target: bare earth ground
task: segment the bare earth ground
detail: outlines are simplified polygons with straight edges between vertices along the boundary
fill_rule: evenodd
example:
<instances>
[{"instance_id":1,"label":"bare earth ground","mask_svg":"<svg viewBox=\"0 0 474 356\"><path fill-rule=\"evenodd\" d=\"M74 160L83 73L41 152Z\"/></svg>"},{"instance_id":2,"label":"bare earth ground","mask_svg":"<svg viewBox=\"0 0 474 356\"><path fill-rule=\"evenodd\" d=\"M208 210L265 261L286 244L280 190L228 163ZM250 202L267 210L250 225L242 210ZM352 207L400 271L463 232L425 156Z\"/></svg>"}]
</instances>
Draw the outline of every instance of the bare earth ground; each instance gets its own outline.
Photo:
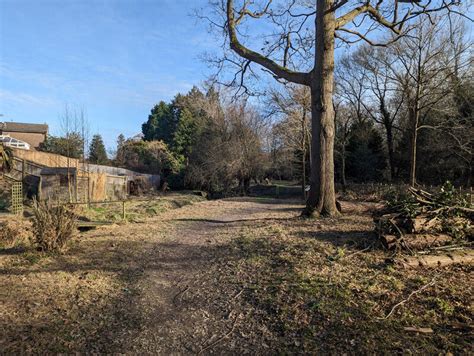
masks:
<instances>
[{"instance_id":1,"label":"bare earth ground","mask_svg":"<svg viewBox=\"0 0 474 356\"><path fill-rule=\"evenodd\" d=\"M371 203L343 203L344 217L340 219L303 220L298 217L301 205L287 200L243 198L202 202L161 213L142 222L108 227L81 234L65 255L42 255L31 250L13 249L0 250L0 349L2 353L88 352L174 354L193 354L358 353L473 353L472 305L472 267L456 267L419 271L399 271L384 262L387 256L376 244L370 215ZM405 327L432 328L430 333L406 331Z\"/></svg>"}]
</instances>

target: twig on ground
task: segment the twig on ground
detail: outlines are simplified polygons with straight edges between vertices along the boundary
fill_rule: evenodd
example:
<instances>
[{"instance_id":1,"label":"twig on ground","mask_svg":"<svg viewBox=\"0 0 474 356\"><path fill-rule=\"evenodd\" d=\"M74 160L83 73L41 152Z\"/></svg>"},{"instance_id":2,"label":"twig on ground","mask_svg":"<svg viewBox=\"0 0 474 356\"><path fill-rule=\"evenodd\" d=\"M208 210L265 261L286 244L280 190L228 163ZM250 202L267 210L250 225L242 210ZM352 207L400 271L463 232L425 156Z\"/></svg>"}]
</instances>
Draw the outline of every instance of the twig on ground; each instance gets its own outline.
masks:
<instances>
[{"instance_id":1,"label":"twig on ground","mask_svg":"<svg viewBox=\"0 0 474 356\"><path fill-rule=\"evenodd\" d=\"M361 250L356 251L345 256L344 258L347 258L352 257L356 255L367 251L373 248L374 244L375 243L371 243L369 246Z\"/></svg>"},{"instance_id":2,"label":"twig on ground","mask_svg":"<svg viewBox=\"0 0 474 356\"><path fill-rule=\"evenodd\" d=\"M396 230L399 235L398 238L401 239L402 239L404 235L403 233L398 226L393 220L394 219L390 219L388 220L391 224Z\"/></svg>"},{"instance_id":3,"label":"twig on ground","mask_svg":"<svg viewBox=\"0 0 474 356\"><path fill-rule=\"evenodd\" d=\"M198 355L200 355L205 351L213 347L223 340L224 339L231 334L232 334L235 329L236 324L239 317L239 315L238 315L235 317L230 330L222 336L220 337L215 341L201 349L197 354Z\"/></svg>"},{"instance_id":4,"label":"twig on ground","mask_svg":"<svg viewBox=\"0 0 474 356\"><path fill-rule=\"evenodd\" d=\"M435 284L435 278L433 278L429 283L414 291L410 293L410 295L405 299L394 305L391 310L386 316L382 318L377 318L380 319L387 319L392 315L396 308L402 305L407 302L415 295L421 292L427 288Z\"/></svg>"},{"instance_id":5,"label":"twig on ground","mask_svg":"<svg viewBox=\"0 0 474 356\"><path fill-rule=\"evenodd\" d=\"M244 290L244 288L242 289L232 297L232 301L233 300L237 299L243 292Z\"/></svg>"}]
</instances>

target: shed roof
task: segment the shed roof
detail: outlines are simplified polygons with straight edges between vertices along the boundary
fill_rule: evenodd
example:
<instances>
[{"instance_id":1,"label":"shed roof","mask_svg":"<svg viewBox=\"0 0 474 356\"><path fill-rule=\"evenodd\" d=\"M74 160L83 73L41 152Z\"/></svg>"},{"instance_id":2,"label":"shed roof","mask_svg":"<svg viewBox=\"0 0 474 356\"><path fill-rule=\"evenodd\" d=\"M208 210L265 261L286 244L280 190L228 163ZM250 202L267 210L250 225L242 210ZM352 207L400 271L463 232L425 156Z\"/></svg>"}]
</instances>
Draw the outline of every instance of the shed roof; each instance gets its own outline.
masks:
<instances>
[{"instance_id":1,"label":"shed roof","mask_svg":"<svg viewBox=\"0 0 474 356\"><path fill-rule=\"evenodd\" d=\"M0 122L0 131L15 132L34 133L38 133L47 134L48 130L48 125L46 124L18 123L20 122Z\"/></svg>"},{"instance_id":2,"label":"shed roof","mask_svg":"<svg viewBox=\"0 0 474 356\"><path fill-rule=\"evenodd\" d=\"M40 174L43 175L74 175L77 173L77 169L74 167L44 167L43 169L42 167Z\"/></svg>"}]
</instances>

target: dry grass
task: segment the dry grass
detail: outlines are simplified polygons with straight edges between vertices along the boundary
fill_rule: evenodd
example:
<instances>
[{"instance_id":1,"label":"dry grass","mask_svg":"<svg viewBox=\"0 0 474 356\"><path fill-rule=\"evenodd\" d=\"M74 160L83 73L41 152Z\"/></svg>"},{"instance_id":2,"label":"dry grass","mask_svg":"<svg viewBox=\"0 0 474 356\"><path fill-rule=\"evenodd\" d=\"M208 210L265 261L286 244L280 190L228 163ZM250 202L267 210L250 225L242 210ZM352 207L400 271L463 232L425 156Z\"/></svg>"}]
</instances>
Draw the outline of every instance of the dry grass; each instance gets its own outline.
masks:
<instances>
[{"instance_id":1,"label":"dry grass","mask_svg":"<svg viewBox=\"0 0 474 356\"><path fill-rule=\"evenodd\" d=\"M121 329L134 328L136 324L132 299L136 292L133 285L141 278L141 262L150 246L143 241L137 230L129 229L122 235L123 226L115 226L100 229L83 234L71 241L67 250L61 254L38 252L30 248L19 250L5 250L0 252L0 284L9 288L0 288L0 347L2 353L13 354L36 353L67 353L76 352L101 353L112 349L122 339L116 335Z\"/></svg>"},{"instance_id":2,"label":"dry grass","mask_svg":"<svg viewBox=\"0 0 474 356\"><path fill-rule=\"evenodd\" d=\"M35 251L35 245L26 245L20 249L0 248L0 284L8 288L0 288L0 350L6 354L35 353L105 352L114 348L124 339L117 336L120 331L138 327L132 300L137 293L135 285L141 278L143 272L142 264L149 261L150 246L166 232L167 223L161 223L159 232L149 225L146 229L142 223L126 225L113 225L78 235L68 244L68 249L61 254ZM180 207L196 200L193 196L176 196L159 205L165 210ZM136 202L137 215L143 208L143 202Z\"/></svg>"},{"instance_id":3,"label":"dry grass","mask_svg":"<svg viewBox=\"0 0 474 356\"><path fill-rule=\"evenodd\" d=\"M126 202L126 221L131 222L140 223L151 217L161 214L167 211L205 200L205 198L189 193L168 193L162 196L150 197L148 201L143 201L143 198L132 199ZM116 222L122 222L122 203L113 203L109 204L93 204L90 209L83 207L79 214L93 221Z\"/></svg>"},{"instance_id":4,"label":"dry grass","mask_svg":"<svg viewBox=\"0 0 474 356\"><path fill-rule=\"evenodd\" d=\"M456 267L414 271L397 270L385 263L386 254L378 248L369 229L370 225L369 217L347 215L337 222L326 221L316 224L303 220L281 221L245 228L233 244L235 255L231 269L236 268L235 276L227 283L235 283L241 286L245 300L252 312L251 323L267 325L269 329L263 342L275 351L285 353L308 352L355 353L370 353L376 350L380 353L415 353L430 354L448 351L459 353L472 353L472 296L474 291L472 284L472 267ZM435 284L394 309L393 313L387 318L393 307L433 280ZM404 327L431 328L434 332L426 335L405 331Z\"/></svg>"},{"instance_id":5,"label":"dry grass","mask_svg":"<svg viewBox=\"0 0 474 356\"><path fill-rule=\"evenodd\" d=\"M30 240L31 236L31 231L32 227L30 222L22 217L16 216L7 216L4 220L0 221L0 243L2 247L10 248L16 245L26 243Z\"/></svg>"},{"instance_id":6,"label":"dry grass","mask_svg":"<svg viewBox=\"0 0 474 356\"><path fill-rule=\"evenodd\" d=\"M0 349L6 353L91 352L165 354L175 353L252 354L329 353L339 354L406 353L426 354L451 353L472 353L472 267L452 267L433 270L399 271L384 262L387 256L375 243L370 209L375 205L371 203L343 203L345 214L340 220L304 220L299 218L299 204L268 199L247 199L243 198L199 203L161 213L140 223L103 228L81 235L64 255L4 250L0 255L0 290ZM424 334L404 330L405 327L431 328L434 333ZM435 282L398 306L387 319L393 307L430 282Z\"/></svg>"}]
</instances>

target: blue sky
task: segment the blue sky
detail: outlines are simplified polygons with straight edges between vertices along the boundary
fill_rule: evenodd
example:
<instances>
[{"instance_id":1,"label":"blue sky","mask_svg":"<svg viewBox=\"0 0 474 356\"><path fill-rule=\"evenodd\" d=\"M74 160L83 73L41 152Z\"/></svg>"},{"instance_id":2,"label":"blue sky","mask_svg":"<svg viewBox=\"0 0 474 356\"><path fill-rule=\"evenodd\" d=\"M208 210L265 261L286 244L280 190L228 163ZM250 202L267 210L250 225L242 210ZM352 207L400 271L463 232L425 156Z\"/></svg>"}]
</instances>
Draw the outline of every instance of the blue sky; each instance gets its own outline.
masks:
<instances>
[{"instance_id":1,"label":"blue sky","mask_svg":"<svg viewBox=\"0 0 474 356\"><path fill-rule=\"evenodd\" d=\"M114 148L117 135L121 133L128 137L140 132L142 123L147 119L150 109L161 100L169 101L176 93L188 91L192 86L201 84L212 71L200 58L206 52L221 52L215 36L207 33L208 24L192 15L196 9L206 7L209 0L0 0L0 115L0 121L11 121L49 123L51 134L60 135L60 118L67 104L70 108L83 108L90 123L91 134L101 133L108 148ZM253 41L262 41L266 27L260 21L258 27L252 27Z\"/></svg>"},{"instance_id":2,"label":"blue sky","mask_svg":"<svg viewBox=\"0 0 474 356\"><path fill-rule=\"evenodd\" d=\"M0 0L0 113L4 115L0 121L11 121L48 123L52 134L60 134L59 119L66 105L85 108L92 133L101 132L108 147L113 147L119 132L129 136L139 132L152 106L161 100L170 100L176 93L188 91L194 84L201 84L209 72L208 66L199 59L204 51L212 51L215 47L213 36L207 34L207 26L191 15L194 9L207 5L205 0Z\"/></svg>"}]
</instances>

